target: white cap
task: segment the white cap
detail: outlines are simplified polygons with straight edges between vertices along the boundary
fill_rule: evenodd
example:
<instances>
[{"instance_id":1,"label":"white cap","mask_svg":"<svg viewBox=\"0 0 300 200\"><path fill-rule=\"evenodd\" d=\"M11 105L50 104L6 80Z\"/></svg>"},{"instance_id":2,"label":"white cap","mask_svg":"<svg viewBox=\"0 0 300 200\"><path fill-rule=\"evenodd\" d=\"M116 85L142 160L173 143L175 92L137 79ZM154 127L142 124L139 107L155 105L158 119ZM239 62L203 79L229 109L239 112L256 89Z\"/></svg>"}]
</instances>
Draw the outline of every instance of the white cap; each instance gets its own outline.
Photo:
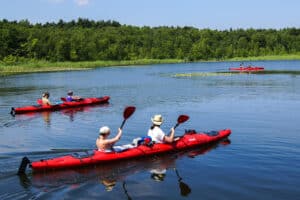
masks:
<instances>
[{"instance_id":1,"label":"white cap","mask_svg":"<svg viewBox=\"0 0 300 200\"><path fill-rule=\"evenodd\" d=\"M104 126L99 129L99 133L104 135L110 133L110 128L106 126Z\"/></svg>"}]
</instances>

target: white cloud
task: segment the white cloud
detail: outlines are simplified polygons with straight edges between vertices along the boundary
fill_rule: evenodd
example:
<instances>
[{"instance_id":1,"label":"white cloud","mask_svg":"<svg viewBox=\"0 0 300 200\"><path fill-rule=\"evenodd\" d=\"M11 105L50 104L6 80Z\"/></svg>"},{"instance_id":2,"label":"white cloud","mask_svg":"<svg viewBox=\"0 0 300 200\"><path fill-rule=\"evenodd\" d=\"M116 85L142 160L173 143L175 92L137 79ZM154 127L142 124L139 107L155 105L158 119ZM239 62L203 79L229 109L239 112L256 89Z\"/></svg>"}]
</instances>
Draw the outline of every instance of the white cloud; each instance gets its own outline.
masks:
<instances>
[{"instance_id":1,"label":"white cloud","mask_svg":"<svg viewBox=\"0 0 300 200\"><path fill-rule=\"evenodd\" d=\"M89 0L76 0L74 1L78 4L76 5L83 6L89 4Z\"/></svg>"}]
</instances>

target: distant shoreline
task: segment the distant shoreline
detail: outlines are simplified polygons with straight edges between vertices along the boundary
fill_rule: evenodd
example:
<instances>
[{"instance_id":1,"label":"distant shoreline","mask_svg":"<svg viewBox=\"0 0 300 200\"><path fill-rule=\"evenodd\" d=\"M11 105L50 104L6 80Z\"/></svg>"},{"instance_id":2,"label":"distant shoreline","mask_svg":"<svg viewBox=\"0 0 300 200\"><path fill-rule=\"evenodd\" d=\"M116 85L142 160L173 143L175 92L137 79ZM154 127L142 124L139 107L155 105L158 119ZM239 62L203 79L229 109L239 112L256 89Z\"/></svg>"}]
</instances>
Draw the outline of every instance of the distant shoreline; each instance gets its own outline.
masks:
<instances>
[{"instance_id":1,"label":"distant shoreline","mask_svg":"<svg viewBox=\"0 0 300 200\"><path fill-rule=\"evenodd\" d=\"M33 61L15 64L13 65L5 65L4 63L0 63L0 76L4 76L20 74L33 73L53 72L66 71L86 70L98 68L102 67L123 66L141 65L162 64L171 64L189 62L184 60L174 59L140 59L142 60L119 61L95 61L73 62L60 62L38 61ZM238 57L230 59L218 60L205 60L193 61L196 62L215 62L234 61L238 62L238 61L242 62L251 61L255 61L286 60L300 60L300 55L297 54L293 55L281 55L269 56L247 57Z\"/></svg>"}]
</instances>

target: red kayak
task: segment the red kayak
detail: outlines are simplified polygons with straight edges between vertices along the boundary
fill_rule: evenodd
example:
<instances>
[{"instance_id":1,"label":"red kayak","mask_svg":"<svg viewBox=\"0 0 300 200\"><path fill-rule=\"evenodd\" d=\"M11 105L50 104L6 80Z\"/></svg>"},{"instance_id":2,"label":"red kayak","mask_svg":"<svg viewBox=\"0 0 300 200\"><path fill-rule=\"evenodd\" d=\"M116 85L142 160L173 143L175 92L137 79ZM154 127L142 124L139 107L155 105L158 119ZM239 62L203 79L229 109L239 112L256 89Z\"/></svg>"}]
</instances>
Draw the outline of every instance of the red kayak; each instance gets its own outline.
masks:
<instances>
[{"instance_id":1,"label":"red kayak","mask_svg":"<svg viewBox=\"0 0 300 200\"><path fill-rule=\"evenodd\" d=\"M253 72L259 71L263 71L264 69L264 67L253 66L249 66L247 67L241 67L233 68L229 68L230 71L236 71L247 72L251 72L255 71Z\"/></svg>"},{"instance_id":2,"label":"red kayak","mask_svg":"<svg viewBox=\"0 0 300 200\"><path fill-rule=\"evenodd\" d=\"M142 144L138 146L121 150L123 151L101 152L102 151L93 150L90 152L81 152L85 154L75 154L49 159L31 162L29 160L27 157L24 157L20 166L18 174L26 173L25 172L27 164L29 164L33 171L37 172L41 171L45 171L63 169L67 169L77 167L107 163L136 158L143 157L171 152L176 152L217 142L227 138L231 133L231 129L225 129L218 131L214 131L207 133L197 133L194 131L188 131L182 136L177 138L174 143L168 144L156 143L151 145L147 144Z\"/></svg>"},{"instance_id":3,"label":"red kayak","mask_svg":"<svg viewBox=\"0 0 300 200\"><path fill-rule=\"evenodd\" d=\"M105 96L101 97L93 97L80 99L79 101L66 102L60 103L62 104L48 105L35 105L20 107L16 108L12 107L10 112L12 115L17 114L27 113L30 112L34 112L51 111L64 109L68 108L84 106L97 104L101 104L108 103L108 102L110 98L109 96ZM38 100L37 102L39 103L40 101Z\"/></svg>"}]
</instances>

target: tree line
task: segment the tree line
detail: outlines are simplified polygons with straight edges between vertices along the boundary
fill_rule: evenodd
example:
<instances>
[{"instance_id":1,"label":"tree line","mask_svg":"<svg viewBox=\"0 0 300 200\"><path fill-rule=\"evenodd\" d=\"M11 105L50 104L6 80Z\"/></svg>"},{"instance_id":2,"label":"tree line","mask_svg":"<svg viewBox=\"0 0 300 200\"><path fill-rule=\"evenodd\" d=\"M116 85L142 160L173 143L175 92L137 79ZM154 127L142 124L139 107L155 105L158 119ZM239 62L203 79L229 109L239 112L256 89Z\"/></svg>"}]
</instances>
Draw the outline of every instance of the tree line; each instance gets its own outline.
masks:
<instances>
[{"instance_id":1,"label":"tree line","mask_svg":"<svg viewBox=\"0 0 300 200\"><path fill-rule=\"evenodd\" d=\"M287 28L278 30L274 29L236 29L222 30L200 29L192 27L169 27L165 26L155 27L150 27L146 26L142 27L123 25L115 21L96 21L81 18L68 22L61 20L55 23L36 24L32 24L27 20L16 21L0 20L0 60L7 63L25 60L70 61L120 60L153 59L181 59L190 61L215 59L219 60L228 59L235 57L245 57L275 55L292 54L296 54L300 52L300 28Z\"/></svg>"}]
</instances>

